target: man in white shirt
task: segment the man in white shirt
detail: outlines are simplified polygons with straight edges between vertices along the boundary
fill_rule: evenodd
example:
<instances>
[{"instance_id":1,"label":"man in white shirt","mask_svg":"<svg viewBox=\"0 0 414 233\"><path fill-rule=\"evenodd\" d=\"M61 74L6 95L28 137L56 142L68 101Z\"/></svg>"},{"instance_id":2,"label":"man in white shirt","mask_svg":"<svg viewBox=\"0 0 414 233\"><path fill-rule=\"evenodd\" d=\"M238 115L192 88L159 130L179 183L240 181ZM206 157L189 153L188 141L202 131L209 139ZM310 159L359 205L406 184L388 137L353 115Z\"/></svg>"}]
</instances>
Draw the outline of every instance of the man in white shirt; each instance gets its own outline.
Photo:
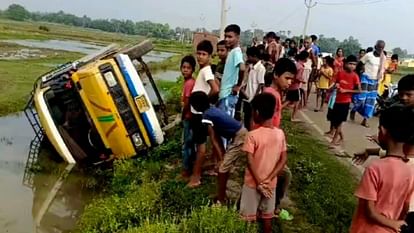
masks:
<instances>
[{"instance_id":1,"label":"man in white shirt","mask_svg":"<svg viewBox=\"0 0 414 233\"><path fill-rule=\"evenodd\" d=\"M367 80L361 80L362 91L364 92L365 99L362 110L364 119L361 123L364 127L369 127L367 120L374 115L376 99L378 94L378 83L383 79L385 70L386 57L384 53L385 42L381 40L377 40L374 51L366 53L360 60L365 66L365 73L367 76Z\"/></svg>"},{"instance_id":2,"label":"man in white shirt","mask_svg":"<svg viewBox=\"0 0 414 233\"><path fill-rule=\"evenodd\" d=\"M366 54L362 57L360 61L365 64L365 72L369 77L369 79L374 80L381 81L382 78L384 73L385 67L386 58L384 53L385 43L384 41L380 40L376 43L374 52L370 52Z\"/></svg>"},{"instance_id":3,"label":"man in white shirt","mask_svg":"<svg viewBox=\"0 0 414 233\"><path fill-rule=\"evenodd\" d=\"M251 47L246 50L247 58L248 62L251 63L249 70L248 77L245 83L243 90L244 94L246 98L243 102L244 122L247 129L251 129L251 108L250 103L256 95L260 93L263 88L265 83L264 78L266 70L260 59L259 60L260 52L257 47Z\"/></svg>"}]
</instances>

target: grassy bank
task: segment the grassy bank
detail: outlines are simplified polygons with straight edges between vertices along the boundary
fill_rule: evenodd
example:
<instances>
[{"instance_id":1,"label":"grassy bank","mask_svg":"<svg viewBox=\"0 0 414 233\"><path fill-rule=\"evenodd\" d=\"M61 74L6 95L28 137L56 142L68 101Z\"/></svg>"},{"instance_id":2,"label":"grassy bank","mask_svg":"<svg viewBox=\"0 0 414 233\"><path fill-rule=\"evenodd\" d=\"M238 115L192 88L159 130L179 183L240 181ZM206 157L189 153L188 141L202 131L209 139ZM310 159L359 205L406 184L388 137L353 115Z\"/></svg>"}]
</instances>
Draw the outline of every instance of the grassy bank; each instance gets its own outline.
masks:
<instances>
[{"instance_id":1,"label":"grassy bank","mask_svg":"<svg viewBox=\"0 0 414 233\"><path fill-rule=\"evenodd\" d=\"M414 74L414 68L410 67L406 67L400 66L398 69L398 71L396 73L392 74L392 81L393 83L397 83L401 77L402 77L409 74Z\"/></svg>"},{"instance_id":2,"label":"grassy bank","mask_svg":"<svg viewBox=\"0 0 414 233\"><path fill-rule=\"evenodd\" d=\"M338 161L332 153L328 150L326 145L308 133L306 126L297 125L285 120L283 125L289 145L289 166L293 174L293 181L291 187L291 197L296 204L297 208L303 213L310 224L318 226L322 232L337 233L343 233L347 232L351 222L356 203L353 193L355 189L357 180L348 168Z\"/></svg>"},{"instance_id":3,"label":"grassy bank","mask_svg":"<svg viewBox=\"0 0 414 233\"><path fill-rule=\"evenodd\" d=\"M136 42L144 39L143 37L126 35L122 34L105 32L99 30L87 29L83 28L51 23L41 22L24 22L0 19L0 40L11 39L32 39L37 40L60 39L67 39L104 44L114 43L125 44ZM40 26L46 27L49 31L41 30Z\"/></svg>"},{"instance_id":4,"label":"grassy bank","mask_svg":"<svg viewBox=\"0 0 414 233\"><path fill-rule=\"evenodd\" d=\"M240 221L237 211L232 204L229 208L215 206L211 204L215 191L215 177L203 177L203 183L201 187L196 189L189 189L185 187L186 182L179 179L181 146L180 142L181 130L175 130L167 136L167 142L151 152L147 158L141 158L137 160L119 161L115 164L112 179L107 190L100 199L95 200L87 206L79 222L78 232L126 232L130 233L153 232L167 233L184 232L207 232L211 233L244 232L257 232L256 226L250 226ZM298 232L319 233L338 233L347 232L355 206L355 200L352 195L355 185L355 180L349 171L329 153L325 146L316 139L307 133L303 126L296 125L283 121L289 144L289 166L294 174L289 196L293 203L286 208L294 215L293 221L275 221L275 232L294 233ZM170 82L161 81L158 85L171 89L177 86ZM242 178L243 173L234 174Z\"/></svg>"},{"instance_id":5,"label":"grassy bank","mask_svg":"<svg viewBox=\"0 0 414 233\"><path fill-rule=\"evenodd\" d=\"M52 50L42 50L42 55L47 56L42 58L36 58L13 60L0 60L0 116L23 110L24 104L25 104L32 89L35 80L42 74L52 69L56 66L76 59L83 55L76 53ZM0 51L2 47L2 45L0 41Z\"/></svg>"},{"instance_id":6,"label":"grassy bank","mask_svg":"<svg viewBox=\"0 0 414 233\"><path fill-rule=\"evenodd\" d=\"M23 58L14 60L0 59L0 116L22 110L23 107L32 88L34 80L40 75L52 69L56 66L80 58L83 54L61 51L44 49L40 49L40 56L28 58ZM105 45L112 43L117 43L121 45L136 43L144 39L142 36L134 36L123 34L103 32L103 31L50 23L36 22L22 22L0 19L0 54L13 53L22 49L34 49L10 43L1 42L1 40L27 39L42 40L48 40L52 39L63 40L76 40L94 44ZM149 63L152 72L159 71L163 71L171 69L178 70L180 61L182 55L191 52L191 46L178 43L173 41L159 40L153 40L156 51L172 52L177 54L161 62L155 63ZM45 27L49 31L44 31Z\"/></svg>"}]
</instances>

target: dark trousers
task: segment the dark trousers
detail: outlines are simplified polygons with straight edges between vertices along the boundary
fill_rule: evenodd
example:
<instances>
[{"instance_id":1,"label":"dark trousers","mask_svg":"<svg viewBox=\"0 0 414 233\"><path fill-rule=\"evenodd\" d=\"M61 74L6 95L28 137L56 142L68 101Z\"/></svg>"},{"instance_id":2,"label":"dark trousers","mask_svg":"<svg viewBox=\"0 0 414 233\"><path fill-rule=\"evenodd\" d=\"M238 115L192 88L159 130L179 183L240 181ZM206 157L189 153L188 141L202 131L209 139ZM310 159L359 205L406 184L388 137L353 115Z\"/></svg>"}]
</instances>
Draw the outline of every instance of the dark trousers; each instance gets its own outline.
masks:
<instances>
[{"instance_id":1,"label":"dark trousers","mask_svg":"<svg viewBox=\"0 0 414 233\"><path fill-rule=\"evenodd\" d=\"M239 93L239 96L238 101L235 107L235 113L234 118L239 121L241 121L241 118L242 104L244 101L242 100L246 99L246 96L241 93Z\"/></svg>"},{"instance_id":2,"label":"dark trousers","mask_svg":"<svg viewBox=\"0 0 414 233\"><path fill-rule=\"evenodd\" d=\"M244 124L246 129L250 131L251 130L250 128L250 124L252 116L252 111L251 104L249 102L245 101L243 101L243 106L244 120Z\"/></svg>"},{"instance_id":3,"label":"dark trousers","mask_svg":"<svg viewBox=\"0 0 414 233\"><path fill-rule=\"evenodd\" d=\"M414 212L409 212L406 218L407 226L403 226L402 229L401 233L413 233L414 231Z\"/></svg>"}]
</instances>

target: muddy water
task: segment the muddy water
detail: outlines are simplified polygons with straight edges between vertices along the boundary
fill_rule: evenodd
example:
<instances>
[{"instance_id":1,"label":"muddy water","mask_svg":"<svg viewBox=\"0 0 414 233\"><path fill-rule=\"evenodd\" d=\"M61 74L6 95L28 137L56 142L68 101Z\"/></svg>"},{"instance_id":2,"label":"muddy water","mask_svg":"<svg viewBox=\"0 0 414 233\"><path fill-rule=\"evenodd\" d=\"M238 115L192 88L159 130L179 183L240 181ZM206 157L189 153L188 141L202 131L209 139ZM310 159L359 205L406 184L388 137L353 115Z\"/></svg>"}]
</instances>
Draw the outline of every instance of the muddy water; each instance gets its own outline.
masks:
<instances>
[{"instance_id":1,"label":"muddy water","mask_svg":"<svg viewBox=\"0 0 414 233\"><path fill-rule=\"evenodd\" d=\"M40 48L56 50L61 50L66 51L77 52L87 54L95 52L102 48L102 47L97 45L85 43L84 42L68 40L4 40L4 42L17 44L23 46L36 48Z\"/></svg>"},{"instance_id":2,"label":"muddy water","mask_svg":"<svg viewBox=\"0 0 414 233\"><path fill-rule=\"evenodd\" d=\"M30 147L30 142L35 136L23 113L0 118L0 233L6 232L15 233L47 233L66 232L73 229L84 207L94 195L94 186L85 184L97 182L75 168L67 167L66 163L54 161L59 160L56 154L47 149L49 147L43 147L39 156L39 160L42 164L41 168L36 164L30 168L26 162ZM176 71L167 71L154 74L154 79L161 80L175 81L180 74ZM157 102L154 92L147 89L151 99ZM147 87L151 89L148 82ZM56 159L47 159L52 157Z\"/></svg>"},{"instance_id":3,"label":"muddy water","mask_svg":"<svg viewBox=\"0 0 414 233\"><path fill-rule=\"evenodd\" d=\"M1 40L4 42L11 43L27 47L36 48L42 48L47 49L68 51L73 52L77 52L81 53L86 54L94 53L103 47L98 45L72 40ZM175 53L165 52L151 51L142 58L147 62L160 62L176 54ZM14 57L7 57L5 54L4 57L10 59ZM11 56L13 55L7 54ZM36 54L32 55L35 56Z\"/></svg>"},{"instance_id":4,"label":"muddy water","mask_svg":"<svg viewBox=\"0 0 414 233\"><path fill-rule=\"evenodd\" d=\"M86 202L91 196L92 190L85 189L83 184L85 179L71 166L67 167L65 163L58 163L46 158L54 157L53 152L43 149L41 155L39 155L39 161L43 158L41 170L37 164L26 170L26 161L29 150L30 142L33 136L33 131L23 115L19 114L20 115L10 116L0 118L0 212L0 232L21 233L28 233L32 232L41 233L64 232L73 229L80 212Z\"/></svg>"}]
</instances>

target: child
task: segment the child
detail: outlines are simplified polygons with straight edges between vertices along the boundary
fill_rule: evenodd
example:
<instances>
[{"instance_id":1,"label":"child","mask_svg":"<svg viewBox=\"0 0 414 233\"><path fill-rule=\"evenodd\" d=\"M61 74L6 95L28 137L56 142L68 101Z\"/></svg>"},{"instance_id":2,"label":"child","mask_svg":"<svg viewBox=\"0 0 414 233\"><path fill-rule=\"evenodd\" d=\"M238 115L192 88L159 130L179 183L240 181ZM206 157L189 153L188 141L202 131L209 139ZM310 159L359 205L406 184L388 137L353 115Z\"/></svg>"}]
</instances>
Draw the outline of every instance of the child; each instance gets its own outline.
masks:
<instances>
[{"instance_id":1,"label":"child","mask_svg":"<svg viewBox=\"0 0 414 233\"><path fill-rule=\"evenodd\" d=\"M360 113L363 118L365 114L364 108L364 104L367 98L368 92L366 92L370 81L368 76L365 72L365 66L362 62L358 62L356 69L356 73L358 74L360 80L362 91L362 92L358 94L354 94L352 98L353 106L350 113L350 120L353 121L355 120L355 116L356 112Z\"/></svg>"},{"instance_id":2,"label":"child","mask_svg":"<svg viewBox=\"0 0 414 233\"><path fill-rule=\"evenodd\" d=\"M196 55L198 64L199 64L200 68L197 78L194 85L193 92L202 91L208 95L210 99L214 99L218 93L219 89L214 77L210 64L211 60L211 56L213 52L213 47L210 41L205 40L200 42L197 46L197 51Z\"/></svg>"},{"instance_id":3,"label":"child","mask_svg":"<svg viewBox=\"0 0 414 233\"><path fill-rule=\"evenodd\" d=\"M407 224L406 228L401 231L403 233L409 233L414 232L414 195L411 196L410 204L407 216L405 220ZM408 164L412 167L414 168L414 136L405 146L405 153L407 157L409 160ZM408 107L412 109L410 110L413 111L413 109L412 107Z\"/></svg>"},{"instance_id":4,"label":"child","mask_svg":"<svg viewBox=\"0 0 414 233\"><path fill-rule=\"evenodd\" d=\"M219 108L225 112L232 117L234 117L236 105L238 101L238 95L244 76L245 67L243 59L243 55L242 51L240 47L240 26L232 24L226 27L225 30L225 39L227 48L229 48L229 52L224 69L223 75L220 87L219 100Z\"/></svg>"},{"instance_id":5,"label":"child","mask_svg":"<svg viewBox=\"0 0 414 233\"><path fill-rule=\"evenodd\" d=\"M337 91L335 102L332 109L328 110L327 118L331 123L331 127L330 131L326 133L329 136L333 136L331 143L331 148L339 145L343 142L344 138L342 131L342 123L347 120L350 104L352 100L352 94L361 92L361 87L358 75L354 72L357 64L357 58L353 55L349 55L346 60L346 65L344 71L341 71L336 75L335 80ZM354 89L357 85L357 90Z\"/></svg>"},{"instance_id":6,"label":"child","mask_svg":"<svg viewBox=\"0 0 414 233\"><path fill-rule=\"evenodd\" d=\"M412 120L414 116L412 109L399 105L395 105L387 109L381 114L378 137L381 147L387 151L387 155L383 158L372 162L366 169L362 178L360 184L355 193L359 200L357 209L353 219L350 231L351 233L376 232L374 233L400 232L402 226L406 224L404 220L408 210L410 201L414 190L414 170L406 162L404 150L404 143L409 142L413 137L414 128Z\"/></svg>"},{"instance_id":7,"label":"child","mask_svg":"<svg viewBox=\"0 0 414 233\"><path fill-rule=\"evenodd\" d=\"M190 105L196 110L203 113L202 123L203 121L204 130L200 132L193 132L198 134L206 140L207 134L210 138L214 150L219 156L219 158L224 158L219 167L218 182L218 193L217 200L222 203L225 201L227 180L229 176L229 173L243 154L241 150L247 131L240 122L231 117L222 110L210 105L208 102L208 98L206 94L202 92L193 92L190 98ZM200 181L201 167L203 163L205 155L200 153L197 158L193 175L189 185L190 187L194 187L200 185ZM227 148L226 152L221 144L220 136L231 141Z\"/></svg>"},{"instance_id":8,"label":"child","mask_svg":"<svg viewBox=\"0 0 414 233\"><path fill-rule=\"evenodd\" d=\"M213 52L213 47L210 41L205 40L200 42L197 46L197 61L200 67L200 69L196 80L192 92L202 92L209 96L209 102L214 102L217 100L219 88L213 74L210 66L211 56ZM206 144L202 133L196 133L199 132L203 132L204 128L202 124L202 112L197 112L194 108L190 107L192 112L191 123L191 128L193 132L193 142L196 146L196 158L197 158L204 154L206 149ZM193 171L198 168L194 166Z\"/></svg>"},{"instance_id":9,"label":"child","mask_svg":"<svg viewBox=\"0 0 414 233\"><path fill-rule=\"evenodd\" d=\"M251 129L251 108L250 103L254 97L258 94L262 92L264 85L264 78L266 70L259 58L260 56L259 49L256 47L251 47L246 50L247 58L248 62L251 63L248 74L248 78L246 83L244 89L243 93L246 98L243 101L244 123L245 127L249 130Z\"/></svg>"},{"instance_id":10,"label":"child","mask_svg":"<svg viewBox=\"0 0 414 233\"><path fill-rule=\"evenodd\" d=\"M181 61L181 72L184 79L184 83L182 91L182 106L183 104L182 112L183 134L184 139L183 146L183 170L182 177L189 177L191 173L192 169L192 163L194 152L195 147L192 141L192 131L190 127L190 122L192 114L191 115L191 110L189 102L189 98L195 83L195 81L193 77L193 73L195 69L196 63L195 58L190 55L184 57Z\"/></svg>"},{"instance_id":11,"label":"child","mask_svg":"<svg viewBox=\"0 0 414 233\"><path fill-rule=\"evenodd\" d=\"M305 69L304 65L307 60L310 54L306 51L302 51L297 57L298 60L296 64L297 72L294 80L293 80L291 85L290 85L286 94L286 98L287 102L285 105L293 105L293 109L292 111L290 120L293 122L298 122L298 121L296 117L299 102L300 98L300 88L301 84L305 83L303 77L304 69Z\"/></svg>"},{"instance_id":12,"label":"child","mask_svg":"<svg viewBox=\"0 0 414 233\"><path fill-rule=\"evenodd\" d=\"M333 58L327 56L323 58L323 64L321 68L320 69L319 74L320 74L317 87L318 87L317 91L316 106L315 112L323 111L323 107L326 97L327 90L328 90L332 79L334 70L333 71L334 62ZM319 109L317 109L319 102L319 100L321 100Z\"/></svg>"},{"instance_id":13,"label":"child","mask_svg":"<svg viewBox=\"0 0 414 233\"><path fill-rule=\"evenodd\" d=\"M215 77L218 82L219 87L221 82L221 81L224 71L226 61L228 54L228 50L226 46L226 41L224 40L222 40L218 42L217 47L217 54L219 58L219 61L217 65L215 73Z\"/></svg>"},{"instance_id":14,"label":"child","mask_svg":"<svg viewBox=\"0 0 414 233\"><path fill-rule=\"evenodd\" d=\"M263 92L272 94L276 98L276 103L274 113L272 120L273 126L279 129L281 121L283 108L282 101L281 97L283 92L288 88L292 80L295 76L297 72L296 66L293 61L287 58L281 58L276 62L274 70L270 77L270 83L266 80L270 85L264 88ZM279 206L282 199L286 196L292 175L290 170L287 165L286 165L278 176L278 181L276 191L275 216L280 213Z\"/></svg>"},{"instance_id":15,"label":"child","mask_svg":"<svg viewBox=\"0 0 414 233\"><path fill-rule=\"evenodd\" d=\"M390 106L398 104L401 104L407 107L409 107L414 108L414 75L407 75L403 77L402 77L398 83L398 98L391 103L389 103ZM379 156L381 151L380 148L367 148L367 149L360 153L355 154L353 159L356 164L361 164L365 162L368 158L370 156ZM371 136L368 138L378 144L378 140L376 136Z\"/></svg>"},{"instance_id":16,"label":"child","mask_svg":"<svg viewBox=\"0 0 414 233\"><path fill-rule=\"evenodd\" d=\"M245 172L244 183L242 191L240 207L240 212L243 218L248 221L256 221L257 216L263 220L263 232L268 233L272 232L272 219L275 206L275 190L277 182L277 174L281 172L286 163L287 158L285 136L282 130L273 126L272 119L276 102L272 94L264 93L255 97L252 102L253 116L254 120L260 127L248 133L243 149L248 155L248 165Z\"/></svg>"},{"instance_id":17,"label":"child","mask_svg":"<svg viewBox=\"0 0 414 233\"><path fill-rule=\"evenodd\" d=\"M283 106L281 97L283 92L289 88L291 82L295 77L298 71L295 64L290 60L286 58L280 58L276 63L273 72L270 76L270 80L267 82L271 85L266 86L263 90L264 93L269 93L273 95L276 100L276 104L273 118L272 119L273 125L278 128L280 128L282 113Z\"/></svg>"}]
</instances>

